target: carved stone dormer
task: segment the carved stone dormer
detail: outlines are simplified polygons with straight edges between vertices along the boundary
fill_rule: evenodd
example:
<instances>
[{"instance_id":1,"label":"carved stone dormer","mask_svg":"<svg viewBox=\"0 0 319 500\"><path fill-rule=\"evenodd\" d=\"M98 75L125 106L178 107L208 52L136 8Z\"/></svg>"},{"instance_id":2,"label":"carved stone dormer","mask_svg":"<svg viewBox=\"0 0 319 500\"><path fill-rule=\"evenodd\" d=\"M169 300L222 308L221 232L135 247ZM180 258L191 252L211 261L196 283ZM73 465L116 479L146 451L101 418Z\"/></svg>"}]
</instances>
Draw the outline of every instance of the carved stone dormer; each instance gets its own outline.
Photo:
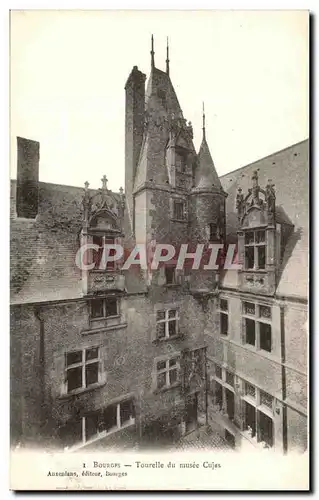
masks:
<instances>
[{"instance_id":1,"label":"carved stone dormer","mask_svg":"<svg viewBox=\"0 0 319 500\"><path fill-rule=\"evenodd\" d=\"M107 179L105 174L102 179L102 187L96 191L89 190L89 183L85 182L84 196L82 201L83 209L83 216L81 236L81 247L83 250L82 262L86 265L82 267L82 277L83 293L86 295L92 295L98 293L102 293L109 290L124 289L124 277L120 275L120 269L121 261L117 260L109 260L108 257L114 256L116 249L111 247L115 245L122 245L123 236L123 225L125 202L125 198L122 187L117 195L107 188ZM84 245L97 245L92 248L88 248ZM86 266L91 266L91 269L87 269Z\"/></svg>"},{"instance_id":2,"label":"carved stone dormer","mask_svg":"<svg viewBox=\"0 0 319 500\"><path fill-rule=\"evenodd\" d=\"M276 255L276 225L275 221L276 213L276 199L274 187L270 178L264 190L261 188L258 181L258 172L254 171L252 177L252 187L248 189L248 193L245 197L241 188L238 189L236 200L236 207L239 225L238 238L238 249L239 263L243 268L239 271L240 277L240 287L244 290L272 295L275 291L277 262Z\"/></svg>"},{"instance_id":3,"label":"carved stone dormer","mask_svg":"<svg viewBox=\"0 0 319 500\"><path fill-rule=\"evenodd\" d=\"M191 122L187 122L182 116L176 116L172 113L168 121L168 140L166 150L166 164L168 171L169 182L172 187L184 190L189 190L192 186L193 173L194 153L192 144L193 132Z\"/></svg>"}]
</instances>

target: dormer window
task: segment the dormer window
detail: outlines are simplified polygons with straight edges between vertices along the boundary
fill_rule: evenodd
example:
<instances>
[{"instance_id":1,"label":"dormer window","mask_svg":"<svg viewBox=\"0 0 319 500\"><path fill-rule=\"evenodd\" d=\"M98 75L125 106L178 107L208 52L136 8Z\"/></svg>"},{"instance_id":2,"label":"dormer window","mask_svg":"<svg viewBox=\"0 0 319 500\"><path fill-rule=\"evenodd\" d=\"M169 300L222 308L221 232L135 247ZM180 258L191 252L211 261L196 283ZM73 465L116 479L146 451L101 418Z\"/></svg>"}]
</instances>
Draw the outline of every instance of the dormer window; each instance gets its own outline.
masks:
<instances>
[{"instance_id":1,"label":"dormer window","mask_svg":"<svg viewBox=\"0 0 319 500\"><path fill-rule=\"evenodd\" d=\"M245 269L250 270L261 270L265 269L266 261L266 235L265 230L257 230L253 231L247 231L245 234Z\"/></svg>"},{"instance_id":2,"label":"dormer window","mask_svg":"<svg viewBox=\"0 0 319 500\"><path fill-rule=\"evenodd\" d=\"M175 155L175 163L176 171L181 173L185 173L186 171L187 162L186 159L186 155L182 153L178 152L176 152Z\"/></svg>"}]
</instances>

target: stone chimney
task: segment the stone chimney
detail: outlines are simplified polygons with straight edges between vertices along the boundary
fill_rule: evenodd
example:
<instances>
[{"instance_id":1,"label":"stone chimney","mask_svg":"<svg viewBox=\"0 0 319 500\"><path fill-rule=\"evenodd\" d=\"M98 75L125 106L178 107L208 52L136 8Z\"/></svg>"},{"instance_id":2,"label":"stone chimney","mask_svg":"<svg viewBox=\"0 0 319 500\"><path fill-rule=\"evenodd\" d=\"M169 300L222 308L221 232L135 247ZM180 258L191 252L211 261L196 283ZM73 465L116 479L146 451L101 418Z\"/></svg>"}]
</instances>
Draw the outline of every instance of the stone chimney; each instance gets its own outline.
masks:
<instances>
[{"instance_id":1,"label":"stone chimney","mask_svg":"<svg viewBox=\"0 0 319 500\"><path fill-rule=\"evenodd\" d=\"M39 142L24 138L17 137L17 181L16 204L17 217L30 219L34 219L38 212L39 166L39 154L40 146Z\"/></svg>"}]
</instances>

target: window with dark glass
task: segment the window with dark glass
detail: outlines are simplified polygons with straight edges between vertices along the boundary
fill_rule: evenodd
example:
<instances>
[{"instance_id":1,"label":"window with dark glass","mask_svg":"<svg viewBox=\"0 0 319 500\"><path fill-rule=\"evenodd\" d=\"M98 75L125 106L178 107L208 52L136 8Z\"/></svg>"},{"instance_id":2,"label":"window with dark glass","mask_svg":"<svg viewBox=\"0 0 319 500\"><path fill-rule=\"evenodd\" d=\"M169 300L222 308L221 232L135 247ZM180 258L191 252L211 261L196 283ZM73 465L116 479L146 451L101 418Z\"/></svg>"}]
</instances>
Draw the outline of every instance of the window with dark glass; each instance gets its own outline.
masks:
<instances>
[{"instance_id":1,"label":"window with dark glass","mask_svg":"<svg viewBox=\"0 0 319 500\"><path fill-rule=\"evenodd\" d=\"M215 382L215 401L220 410L222 410L223 404L223 389L221 384L217 382Z\"/></svg>"},{"instance_id":2,"label":"window with dark glass","mask_svg":"<svg viewBox=\"0 0 319 500\"><path fill-rule=\"evenodd\" d=\"M221 335L228 335L228 301L225 299L220 299L219 303L220 311L220 331Z\"/></svg>"},{"instance_id":3,"label":"window with dark glass","mask_svg":"<svg viewBox=\"0 0 319 500\"><path fill-rule=\"evenodd\" d=\"M254 231L246 231L245 236L245 268L249 270L255 269L257 270L261 270L265 269L266 263L266 235L265 230L258 230Z\"/></svg>"},{"instance_id":4,"label":"window with dark glass","mask_svg":"<svg viewBox=\"0 0 319 500\"><path fill-rule=\"evenodd\" d=\"M234 374L226 370L226 383L232 386L233 388L234 386Z\"/></svg>"},{"instance_id":5,"label":"window with dark glass","mask_svg":"<svg viewBox=\"0 0 319 500\"><path fill-rule=\"evenodd\" d=\"M272 351L272 338L271 315L271 307L266 305L261 305L248 302L243 302L244 328L244 339L245 343L256 346L258 348L270 352Z\"/></svg>"},{"instance_id":6,"label":"window with dark glass","mask_svg":"<svg viewBox=\"0 0 319 500\"><path fill-rule=\"evenodd\" d=\"M223 335L228 335L228 314L222 313L220 313L220 333Z\"/></svg>"},{"instance_id":7,"label":"window with dark glass","mask_svg":"<svg viewBox=\"0 0 319 500\"><path fill-rule=\"evenodd\" d=\"M175 154L175 165L177 172L185 173L186 169L187 162L186 159L186 155L182 153L176 151Z\"/></svg>"},{"instance_id":8,"label":"window with dark glass","mask_svg":"<svg viewBox=\"0 0 319 500\"><path fill-rule=\"evenodd\" d=\"M93 252L93 261L95 264L95 268L98 268L100 265L102 257L104 246L104 240L103 236L95 235L94 235L92 239L92 242L93 244L98 246L100 248L96 251L95 249Z\"/></svg>"},{"instance_id":9,"label":"window with dark glass","mask_svg":"<svg viewBox=\"0 0 319 500\"><path fill-rule=\"evenodd\" d=\"M226 387L225 391L226 403L226 408L227 414L229 419L232 420L234 419L235 404L234 397L234 393L228 389Z\"/></svg>"},{"instance_id":10,"label":"window with dark glass","mask_svg":"<svg viewBox=\"0 0 319 500\"><path fill-rule=\"evenodd\" d=\"M121 425L123 425L128 422L134 418L135 418L135 411L134 404L132 400L128 400L123 402L120 404L120 415Z\"/></svg>"},{"instance_id":11,"label":"window with dark glass","mask_svg":"<svg viewBox=\"0 0 319 500\"><path fill-rule=\"evenodd\" d=\"M93 249L93 261L95 264L95 269L99 269L101 264L103 253L105 246L110 245L114 245L114 238L110 238L100 235L92 235L92 243L100 248L97 251ZM111 270L114 269L115 263L114 261L108 261L105 267L103 263L103 269ZM109 254L110 257L115 255L115 249L110 247Z\"/></svg>"},{"instance_id":12,"label":"window with dark glass","mask_svg":"<svg viewBox=\"0 0 319 500\"><path fill-rule=\"evenodd\" d=\"M102 318L104 315L104 299L95 299L91 301L91 314L92 318Z\"/></svg>"},{"instance_id":13,"label":"window with dark glass","mask_svg":"<svg viewBox=\"0 0 319 500\"><path fill-rule=\"evenodd\" d=\"M267 415L260 411L258 411L258 435L258 441L260 442L264 442L268 447L272 447L273 445L273 420Z\"/></svg>"},{"instance_id":14,"label":"window with dark glass","mask_svg":"<svg viewBox=\"0 0 319 500\"><path fill-rule=\"evenodd\" d=\"M165 268L165 272L166 284L175 284L175 267L171 266L166 266Z\"/></svg>"},{"instance_id":15,"label":"window with dark glass","mask_svg":"<svg viewBox=\"0 0 319 500\"><path fill-rule=\"evenodd\" d=\"M82 350L66 353L66 372L67 392L69 393L75 390L88 387L98 382L99 378L99 348L95 347L93 348L89 348Z\"/></svg>"},{"instance_id":16,"label":"window with dark glass","mask_svg":"<svg viewBox=\"0 0 319 500\"><path fill-rule=\"evenodd\" d=\"M217 378L222 379L222 369L219 365L215 365L215 373L216 377L219 377Z\"/></svg>"},{"instance_id":17,"label":"window with dark glass","mask_svg":"<svg viewBox=\"0 0 319 500\"><path fill-rule=\"evenodd\" d=\"M118 405L115 404L108 406L104 411L103 415L104 425L105 430L108 431L113 428L117 426L117 406Z\"/></svg>"},{"instance_id":18,"label":"window with dark glass","mask_svg":"<svg viewBox=\"0 0 319 500\"><path fill-rule=\"evenodd\" d=\"M256 433L256 407L246 402L244 402L245 406L245 423L244 421L245 430L249 431L252 438L255 437Z\"/></svg>"},{"instance_id":19,"label":"window with dark glass","mask_svg":"<svg viewBox=\"0 0 319 500\"><path fill-rule=\"evenodd\" d=\"M179 322L178 310L174 309L165 310L157 311L156 316L156 338L160 340L161 339L169 338L174 336L178 334L178 320Z\"/></svg>"},{"instance_id":20,"label":"window with dark glass","mask_svg":"<svg viewBox=\"0 0 319 500\"><path fill-rule=\"evenodd\" d=\"M91 319L107 318L113 316L118 316L118 300L114 297L108 297L106 298L97 298L91 300Z\"/></svg>"},{"instance_id":21,"label":"window with dark glass","mask_svg":"<svg viewBox=\"0 0 319 500\"><path fill-rule=\"evenodd\" d=\"M266 447L273 447L273 419L265 413L272 409L274 398L269 394L246 382L245 385L245 397L247 395L255 400L250 403L245 400L243 402L245 410L245 416L244 429L249 432L250 437L255 438L259 442L263 442ZM267 407L266 410L262 407Z\"/></svg>"},{"instance_id":22,"label":"window with dark glass","mask_svg":"<svg viewBox=\"0 0 319 500\"><path fill-rule=\"evenodd\" d=\"M271 329L271 325L264 323L260 322L259 324L260 342L260 349L262 349L266 351L271 352L272 348L272 340Z\"/></svg>"},{"instance_id":23,"label":"window with dark glass","mask_svg":"<svg viewBox=\"0 0 319 500\"><path fill-rule=\"evenodd\" d=\"M96 436L99 430L99 413L97 412L91 412L93 413L87 415L85 418L86 418L85 427L85 436L87 442L89 440Z\"/></svg>"},{"instance_id":24,"label":"window with dark glass","mask_svg":"<svg viewBox=\"0 0 319 500\"><path fill-rule=\"evenodd\" d=\"M112 404L100 410L90 412L75 420L72 419L59 429L59 433L63 446L71 447L75 445L88 443L94 439L98 438L102 438L109 433L135 423L135 414L134 401L131 399Z\"/></svg>"},{"instance_id":25,"label":"window with dark glass","mask_svg":"<svg viewBox=\"0 0 319 500\"><path fill-rule=\"evenodd\" d=\"M115 316L118 314L117 307L117 299L114 297L110 297L105 299L105 317Z\"/></svg>"},{"instance_id":26,"label":"window with dark glass","mask_svg":"<svg viewBox=\"0 0 319 500\"><path fill-rule=\"evenodd\" d=\"M174 216L173 214L174 219L181 220L185 219L184 218L184 202L182 201L178 201L174 200L174 205L173 203L174 211Z\"/></svg>"},{"instance_id":27,"label":"window with dark glass","mask_svg":"<svg viewBox=\"0 0 319 500\"><path fill-rule=\"evenodd\" d=\"M255 321L251 319L247 318L245 318L245 327L246 335L245 337L246 343L251 345L255 345L256 338L255 331Z\"/></svg>"},{"instance_id":28,"label":"window with dark glass","mask_svg":"<svg viewBox=\"0 0 319 500\"><path fill-rule=\"evenodd\" d=\"M169 388L169 387L174 385L178 382L178 378L180 367L179 358L171 358L164 360L158 361L156 364L157 389L165 388Z\"/></svg>"}]
</instances>

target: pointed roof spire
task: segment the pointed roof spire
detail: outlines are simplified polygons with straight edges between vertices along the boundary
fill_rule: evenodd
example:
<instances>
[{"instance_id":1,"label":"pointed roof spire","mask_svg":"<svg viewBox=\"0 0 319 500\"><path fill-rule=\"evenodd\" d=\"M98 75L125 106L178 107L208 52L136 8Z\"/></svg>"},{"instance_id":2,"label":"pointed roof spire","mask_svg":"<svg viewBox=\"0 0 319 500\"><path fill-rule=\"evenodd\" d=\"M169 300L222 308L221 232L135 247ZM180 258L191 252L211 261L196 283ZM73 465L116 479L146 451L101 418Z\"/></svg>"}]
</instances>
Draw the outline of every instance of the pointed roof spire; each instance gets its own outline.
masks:
<instances>
[{"instance_id":1,"label":"pointed roof spire","mask_svg":"<svg viewBox=\"0 0 319 500\"><path fill-rule=\"evenodd\" d=\"M202 141L198 155L199 164L198 175L197 188L211 188L213 187L218 189L222 188L209 148L206 140L205 119L205 114L204 101L202 105L203 135Z\"/></svg>"},{"instance_id":2,"label":"pointed roof spire","mask_svg":"<svg viewBox=\"0 0 319 500\"><path fill-rule=\"evenodd\" d=\"M166 62L166 72L168 76L169 74L169 61L170 63L169 58L169 47L168 36L167 39L167 46L166 51L167 55Z\"/></svg>"},{"instance_id":3,"label":"pointed roof spire","mask_svg":"<svg viewBox=\"0 0 319 500\"><path fill-rule=\"evenodd\" d=\"M203 132L203 139L206 139L205 126L205 115L204 100L202 104L203 116L202 114L203 126L202 128Z\"/></svg>"},{"instance_id":4,"label":"pointed roof spire","mask_svg":"<svg viewBox=\"0 0 319 500\"><path fill-rule=\"evenodd\" d=\"M151 57L151 68L153 69L155 66L154 53L155 55L154 48L154 38L152 33L151 38L151 53L150 51Z\"/></svg>"}]
</instances>

